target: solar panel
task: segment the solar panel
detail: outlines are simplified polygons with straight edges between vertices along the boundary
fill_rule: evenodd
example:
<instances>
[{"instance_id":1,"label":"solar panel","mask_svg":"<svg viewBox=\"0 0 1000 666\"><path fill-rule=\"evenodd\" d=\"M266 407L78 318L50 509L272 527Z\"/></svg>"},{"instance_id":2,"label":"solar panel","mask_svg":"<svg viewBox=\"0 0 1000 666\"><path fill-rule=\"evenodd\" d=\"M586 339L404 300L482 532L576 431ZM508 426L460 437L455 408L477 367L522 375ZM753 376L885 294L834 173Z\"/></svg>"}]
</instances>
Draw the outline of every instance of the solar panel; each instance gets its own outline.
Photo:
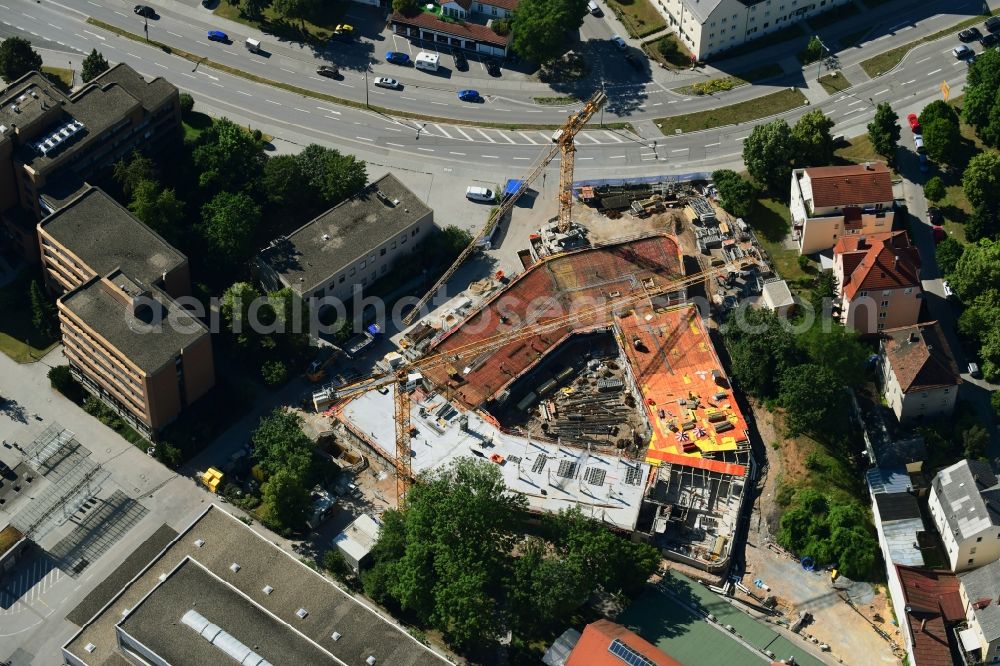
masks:
<instances>
[{"instance_id":1,"label":"solar panel","mask_svg":"<svg viewBox=\"0 0 1000 666\"><path fill-rule=\"evenodd\" d=\"M599 486L604 484L606 476L606 470L595 467L590 467L585 470L584 479L590 484Z\"/></svg>"},{"instance_id":2,"label":"solar panel","mask_svg":"<svg viewBox=\"0 0 1000 666\"><path fill-rule=\"evenodd\" d=\"M545 454L539 454L536 458L533 464L532 468L532 472L537 474L542 472L547 461L547 458Z\"/></svg>"},{"instance_id":3,"label":"solar panel","mask_svg":"<svg viewBox=\"0 0 1000 666\"><path fill-rule=\"evenodd\" d=\"M557 475L564 478L572 478L575 476L578 465L578 463L567 460L562 460L559 464Z\"/></svg>"},{"instance_id":4,"label":"solar panel","mask_svg":"<svg viewBox=\"0 0 1000 666\"><path fill-rule=\"evenodd\" d=\"M630 467L627 468L625 482L628 485L640 485L642 473L640 467Z\"/></svg>"},{"instance_id":5,"label":"solar panel","mask_svg":"<svg viewBox=\"0 0 1000 666\"><path fill-rule=\"evenodd\" d=\"M609 646L609 652L631 666L657 666L654 662L634 650L618 639L614 639Z\"/></svg>"}]
</instances>

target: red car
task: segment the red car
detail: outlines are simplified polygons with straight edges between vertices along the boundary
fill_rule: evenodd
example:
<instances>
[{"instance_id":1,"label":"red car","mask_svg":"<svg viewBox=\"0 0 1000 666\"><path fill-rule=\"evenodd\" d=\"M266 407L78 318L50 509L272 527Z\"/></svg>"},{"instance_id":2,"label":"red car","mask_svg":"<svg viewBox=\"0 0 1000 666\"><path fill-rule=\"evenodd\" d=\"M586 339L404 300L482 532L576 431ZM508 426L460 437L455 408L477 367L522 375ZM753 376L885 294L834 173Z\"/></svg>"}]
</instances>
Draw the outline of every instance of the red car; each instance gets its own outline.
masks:
<instances>
[{"instance_id":1,"label":"red car","mask_svg":"<svg viewBox=\"0 0 1000 666\"><path fill-rule=\"evenodd\" d=\"M921 133L921 127L917 115L912 113L907 116L908 122L913 133Z\"/></svg>"},{"instance_id":2,"label":"red car","mask_svg":"<svg viewBox=\"0 0 1000 666\"><path fill-rule=\"evenodd\" d=\"M932 236L935 244L938 244L947 238L947 234L943 228L937 224L932 227Z\"/></svg>"}]
</instances>

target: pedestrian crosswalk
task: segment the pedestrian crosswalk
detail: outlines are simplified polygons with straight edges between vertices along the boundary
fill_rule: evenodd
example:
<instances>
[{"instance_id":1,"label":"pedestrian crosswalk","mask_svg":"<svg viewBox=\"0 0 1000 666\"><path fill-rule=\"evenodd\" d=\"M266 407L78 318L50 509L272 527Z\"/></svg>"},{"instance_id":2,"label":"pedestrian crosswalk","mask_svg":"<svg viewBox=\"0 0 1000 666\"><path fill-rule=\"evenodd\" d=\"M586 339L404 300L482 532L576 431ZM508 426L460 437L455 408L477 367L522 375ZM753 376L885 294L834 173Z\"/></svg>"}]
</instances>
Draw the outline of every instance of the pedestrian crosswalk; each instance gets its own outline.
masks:
<instances>
[{"instance_id":1,"label":"pedestrian crosswalk","mask_svg":"<svg viewBox=\"0 0 1000 666\"><path fill-rule=\"evenodd\" d=\"M423 131L424 136L436 136L446 139L462 141L505 145L540 146L549 145L552 140L552 130L515 130L459 126L444 124L428 124ZM581 146L592 145L614 145L634 141L635 137L630 133L619 130L604 130L596 129L580 132L577 136L577 144Z\"/></svg>"}]
</instances>

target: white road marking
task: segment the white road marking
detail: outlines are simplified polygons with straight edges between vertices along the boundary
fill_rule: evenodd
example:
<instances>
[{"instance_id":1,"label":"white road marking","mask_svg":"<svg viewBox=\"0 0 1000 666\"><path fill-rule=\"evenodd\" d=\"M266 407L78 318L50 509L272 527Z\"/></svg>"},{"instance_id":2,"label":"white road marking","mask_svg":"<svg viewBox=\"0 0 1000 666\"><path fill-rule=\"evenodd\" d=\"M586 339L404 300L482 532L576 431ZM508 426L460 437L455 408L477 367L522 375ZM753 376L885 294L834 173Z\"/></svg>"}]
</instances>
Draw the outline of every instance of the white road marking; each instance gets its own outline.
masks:
<instances>
[{"instance_id":1,"label":"white road marking","mask_svg":"<svg viewBox=\"0 0 1000 666\"><path fill-rule=\"evenodd\" d=\"M720 142L714 142L716 143L707 144L704 146L705 148L716 147L720 145Z\"/></svg>"},{"instance_id":2,"label":"white road marking","mask_svg":"<svg viewBox=\"0 0 1000 666\"><path fill-rule=\"evenodd\" d=\"M576 160L592 160L595 158L591 157L577 157Z\"/></svg>"},{"instance_id":3,"label":"white road marking","mask_svg":"<svg viewBox=\"0 0 1000 666\"><path fill-rule=\"evenodd\" d=\"M434 127L438 129L446 138L451 139L452 139L451 135L441 126L435 123Z\"/></svg>"},{"instance_id":4,"label":"white road marking","mask_svg":"<svg viewBox=\"0 0 1000 666\"><path fill-rule=\"evenodd\" d=\"M210 79L217 81L219 80L217 76L212 75L198 69L198 73L203 74L201 75L205 76Z\"/></svg>"},{"instance_id":5,"label":"white road marking","mask_svg":"<svg viewBox=\"0 0 1000 666\"><path fill-rule=\"evenodd\" d=\"M321 111L338 115L342 114L338 111L323 107L317 107L319 106L315 107Z\"/></svg>"},{"instance_id":6,"label":"white road marking","mask_svg":"<svg viewBox=\"0 0 1000 666\"><path fill-rule=\"evenodd\" d=\"M100 7L102 6L97 3L92 1L93 0L88 0L88 3L96 7Z\"/></svg>"},{"instance_id":7,"label":"white road marking","mask_svg":"<svg viewBox=\"0 0 1000 666\"><path fill-rule=\"evenodd\" d=\"M430 105L431 104L446 106L448 105L447 103L438 101L429 101Z\"/></svg>"},{"instance_id":8,"label":"white road marking","mask_svg":"<svg viewBox=\"0 0 1000 666\"><path fill-rule=\"evenodd\" d=\"M496 141L491 137L485 133L481 130L476 128L473 128L488 141L491 143L496 143Z\"/></svg>"},{"instance_id":9,"label":"white road marking","mask_svg":"<svg viewBox=\"0 0 1000 666\"><path fill-rule=\"evenodd\" d=\"M281 69L283 71L294 74L295 72L296 71L286 68L282 67L278 68Z\"/></svg>"},{"instance_id":10,"label":"white road marking","mask_svg":"<svg viewBox=\"0 0 1000 666\"><path fill-rule=\"evenodd\" d=\"M402 148L406 147L402 144L387 142L386 146L387 145L393 146L396 147Z\"/></svg>"},{"instance_id":11,"label":"white road marking","mask_svg":"<svg viewBox=\"0 0 1000 666\"><path fill-rule=\"evenodd\" d=\"M167 33L175 37L182 38L183 38L181 35L170 31L167 31Z\"/></svg>"},{"instance_id":12,"label":"white road marking","mask_svg":"<svg viewBox=\"0 0 1000 666\"><path fill-rule=\"evenodd\" d=\"M374 139L366 137L357 136L354 138L361 140L370 142L374 142Z\"/></svg>"},{"instance_id":13,"label":"white road marking","mask_svg":"<svg viewBox=\"0 0 1000 666\"><path fill-rule=\"evenodd\" d=\"M296 107L293 107L293 109L299 111L303 113L310 114L311 112L307 110Z\"/></svg>"},{"instance_id":14,"label":"white road marking","mask_svg":"<svg viewBox=\"0 0 1000 666\"><path fill-rule=\"evenodd\" d=\"M662 102L659 102L652 104L653 107L660 106L664 103Z\"/></svg>"},{"instance_id":15,"label":"white road marking","mask_svg":"<svg viewBox=\"0 0 1000 666\"><path fill-rule=\"evenodd\" d=\"M337 116L329 115L324 116L329 119L337 120L341 120Z\"/></svg>"},{"instance_id":16,"label":"white road marking","mask_svg":"<svg viewBox=\"0 0 1000 666\"><path fill-rule=\"evenodd\" d=\"M936 74L941 72L943 70L940 68L937 69L927 73L928 76L932 76Z\"/></svg>"},{"instance_id":17,"label":"white road marking","mask_svg":"<svg viewBox=\"0 0 1000 666\"><path fill-rule=\"evenodd\" d=\"M585 132L582 132L577 135L578 138L586 138L595 144L600 144L600 140L590 134Z\"/></svg>"},{"instance_id":18,"label":"white road marking","mask_svg":"<svg viewBox=\"0 0 1000 666\"><path fill-rule=\"evenodd\" d=\"M460 128L456 127L455 126L456 131L460 133L466 140L471 141L475 141L467 133Z\"/></svg>"},{"instance_id":19,"label":"white road marking","mask_svg":"<svg viewBox=\"0 0 1000 666\"><path fill-rule=\"evenodd\" d=\"M532 158L526 157L514 157L511 159L516 160L529 160Z\"/></svg>"},{"instance_id":20,"label":"white road marking","mask_svg":"<svg viewBox=\"0 0 1000 666\"><path fill-rule=\"evenodd\" d=\"M913 83L917 80L915 79L908 81L903 83L902 85L908 85Z\"/></svg>"},{"instance_id":21,"label":"white road marking","mask_svg":"<svg viewBox=\"0 0 1000 666\"><path fill-rule=\"evenodd\" d=\"M668 104L672 104L677 103L677 100L670 100L666 103Z\"/></svg>"},{"instance_id":22,"label":"white road marking","mask_svg":"<svg viewBox=\"0 0 1000 666\"><path fill-rule=\"evenodd\" d=\"M863 102L863 100L859 99L858 99L848 104L849 107L852 106L859 104Z\"/></svg>"},{"instance_id":23,"label":"white road marking","mask_svg":"<svg viewBox=\"0 0 1000 666\"><path fill-rule=\"evenodd\" d=\"M384 128L391 131L402 132L402 128L385 126L387 127Z\"/></svg>"},{"instance_id":24,"label":"white road marking","mask_svg":"<svg viewBox=\"0 0 1000 666\"><path fill-rule=\"evenodd\" d=\"M268 99L265 99L265 101L272 104L281 106L282 105L280 102Z\"/></svg>"},{"instance_id":25,"label":"white road marking","mask_svg":"<svg viewBox=\"0 0 1000 666\"><path fill-rule=\"evenodd\" d=\"M115 10L113 12L125 18L129 18L128 17L125 13Z\"/></svg>"},{"instance_id":26,"label":"white road marking","mask_svg":"<svg viewBox=\"0 0 1000 666\"><path fill-rule=\"evenodd\" d=\"M434 149L420 147L417 147L418 152L419 151L428 152L434 152Z\"/></svg>"},{"instance_id":27,"label":"white road marking","mask_svg":"<svg viewBox=\"0 0 1000 666\"><path fill-rule=\"evenodd\" d=\"M197 78L193 75L189 73L185 72L181 72L179 73L190 78L194 79Z\"/></svg>"},{"instance_id":28,"label":"white road marking","mask_svg":"<svg viewBox=\"0 0 1000 666\"><path fill-rule=\"evenodd\" d=\"M243 95L252 97L252 95L251 94L244 91L241 91L237 90L236 92Z\"/></svg>"},{"instance_id":29,"label":"white road marking","mask_svg":"<svg viewBox=\"0 0 1000 666\"><path fill-rule=\"evenodd\" d=\"M416 101L416 99L411 97L401 95L400 97L403 99L406 99L412 101Z\"/></svg>"},{"instance_id":30,"label":"white road marking","mask_svg":"<svg viewBox=\"0 0 1000 666\"><path fill-rule=\"evenodd\" d=\"M167 66L157 62L154 62L153 64L164 69L169 69Z\"/></svg>"},{"instance_id":31,"label":"white road marking","mask_svg":"<svg viewBox=\"0 0 1000 666\"><path fill-rule=\"evenodd\" d=\"M102 36L88 30L83 29L85 30L82 31L93 36L103 41L106 41L105 37Z\"/></svg>"},{"instance_id":32,"label":"white road marking","mask_svg":"<svg viewBox=\"0 0 1000 666\"><path fill-rule=\"evenodd\" d=\"M934 56L929 56L922 59L916 61L915 64L920 64L929 60Z\"/></svg>"},{"instance_id":33,"label":"white road marking","mask_svg":"<svg viewBox=\"0 0 1000 666\"><path fill-rule=\"evenodd\" d=\"M671 151L671 152L676 153L681 152L685 152L690 150L690 148L682 148L680 149L676 149Z\"/></svg>"},{"instance_id":34,"label":"white road marking","mask_svg":"<svg viewBox=\"0 0 1000 666\"><path fill-rule=\"evenodd\" d=\"M889 89L884 89L873 94L873 96L877 96L888 92L891 90Z\"/></svg>"},{"instance_id":35,"label":"white road marking","mask_svg":"<svg viewBox=\"0 0 1000 666\"><path fill-rule=\"evenodd\" d=\"M76 37L77 37L85 41L87 41L87 37L84 36L78 33L74 33Z\"/></svg>"},{"instance_id":36,"label":"white road marking","mask_svg":"<svg viewBox=\"0 0 1000 666\"><path fill-rule=\"evenodd\" d=\"M511 144L515 144L515 141L508 136L503 131L499 130L497 130L499 136Z\"/></svg>"},{"instance_id":37,"label":"white road marking","mask_svg":"<svg viewBox=\"0 0 1000 666\"><path fill-rule=\"evenodd\" d=\"M609 131L604 131L604 134L610 138L617 143L621 143L624 141L621 138Z\"/></svg>"},{"instance_id":38,"label":"white road marking","mask_svg":"<svg viewBox=\"0 0 1000 666\"><path fill-rule=\"evenodd\" d=\"M484 155L486 154L482 155L483 158L494 159L499 159L499 156L491 155Z\"/></svg>"},{"instance_id":39,"label":"white road marking","mask_svg":"<svg viewBox=\"0 0 1000 666\"><path fill-rule=\"evenodd\" d=\"M467 154L461 152L457 152L449 151L450 156L451 155L464 156Z\"/></svg>"},{"instance_id":40,"label":"white road marking","mask_svg":"<svg viewBox=\"0 0 1000 666\"><path fill-rule=\"evenodd\" d=\"M862 111L865 109L857 108L859 109L854 109L850 111L845 112L844 115L845 116L858 112Z\"/></svg>"},{"instance_id":41,"label":"white road marking","mask_svg":"<svg viewBox=\"0 0 1000 666\"><path fill-rule=\"evenodd\" d=\"M339 82L338 80L337 84L342 86L345 87L351 88L355 87L351 84L348 84L343 82Z\"/></svg>"},{"instance_id":42,"label":"white road marking","mask_svg":"<svg viewBox=\"0 0 1000 666\"><path fill-rule=\"evenodd\" d=\"M49 26L56 29L61 31L64 29L59 26L51 23L48 23Z\"/></svg>"},{"instance_id":43,"label":"white road marking","mask_svg":"<svg viewBox=\"0 0 1000 666\"><path fill-rule=\"evenodd\" d=\"M535 141L530 137L523 132L518 132L519 135L525 139L530 143L533 145L537 145L536 141Z\"/></svg>"},{"instance_id":44,"label":"white road marking","mask_svg":"<svg viewBox=\"0 0 1000 666\"><path fill-rule=\"evenodd\" d=\"M625 159L626 156L624 155L619 155L615 156L609 156L608 159Z\"/></svg>"},{"instance_id":45,"label":"white road marking","mask_svg":"<svg viewBox=\"0 0 1000 666\"><path fill-rule=\"evenodd\" d=\"M748 134L747 136L739 137L735 139L735 141L740 142L744 141L747 137L748 139Z\"/></svg>"},{"instance_id":46,"label":"white road marking","mask_svg":"<svg viewBox=\"0 0 1000 666\"><path fill-rule=\"evenodd\" d=\"M526 113L541 113L544 111L540 110L525 110Z\"/></svg>"}]
</instances>

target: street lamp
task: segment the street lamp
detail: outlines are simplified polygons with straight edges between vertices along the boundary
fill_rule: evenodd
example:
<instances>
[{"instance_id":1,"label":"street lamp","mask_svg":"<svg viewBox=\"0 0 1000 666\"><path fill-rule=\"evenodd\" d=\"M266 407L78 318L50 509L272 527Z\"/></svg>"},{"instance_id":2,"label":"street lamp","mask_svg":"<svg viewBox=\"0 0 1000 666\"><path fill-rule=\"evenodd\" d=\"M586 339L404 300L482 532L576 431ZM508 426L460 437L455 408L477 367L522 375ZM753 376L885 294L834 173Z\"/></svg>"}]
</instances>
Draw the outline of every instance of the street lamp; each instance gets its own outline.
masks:
<instances>
[{"instance_id":1,"label":"street lamp","mask_svg":"<svg viewBox=\"0 0 1000 666\"><path fill-rule=\"evenodd\" d=\"M144 28L145 38L147 42L149 41L148 34L148 16L144 16Z\"/></svg>"},{"instance_id":2,"label":"street lamp","mask_svg":"<svg viewBox=\"0 0 1000 666\"><path fill-rule=\"evenodd\" d=\"M371 68L371 63L370 61L366 63L366 68L364 72L365 82L365 104L366 108L370 108L369 99L369 92L368 73Z\"/></svg>"},{"instance_id":3,"label":"street lamp","mask_svg":"<svg viewBox=\"0 0 1000 666\"><path fill-rule=\"evenodd\" d=\"M71 87L72 89L75 85L75 70L74 70L72 61L68 62L70 68L71 74Z\"/></svg>"},{"instance_id":4,"label":"street lamp","mask_svg":"<svg viewBox=\"0 0 1000 666\"><path fill-rule=\"evenodd\" d=\"M830 50L821 40L818 35L815 35L816 40L819 42L823 50L830 56ZM817 78L819 78L822 70L821 69L823 61L823 56L817 62Z\"/></svg>"}]
</instances>

